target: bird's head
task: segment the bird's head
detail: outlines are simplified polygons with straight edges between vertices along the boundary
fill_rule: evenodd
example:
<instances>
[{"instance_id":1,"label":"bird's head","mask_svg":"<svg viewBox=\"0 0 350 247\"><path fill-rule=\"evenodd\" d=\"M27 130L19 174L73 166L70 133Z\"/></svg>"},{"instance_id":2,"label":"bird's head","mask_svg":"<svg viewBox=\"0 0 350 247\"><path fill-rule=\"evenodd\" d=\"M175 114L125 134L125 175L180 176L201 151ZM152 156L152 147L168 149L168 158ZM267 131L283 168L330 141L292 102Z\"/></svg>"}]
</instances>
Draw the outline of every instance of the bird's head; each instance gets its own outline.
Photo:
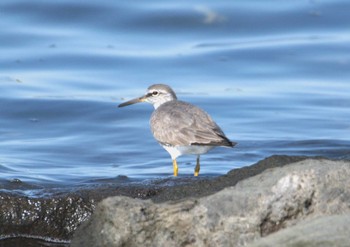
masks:
<instances>
[{"instance_id":1,"label":"bird's head","mask_svg":"<svg viewBox=\"0 0 350 247\"><path fill-rule=\"evenodd\" d=\"M161 105L166 102L174 100L178 99L177 98L175 92L168 86L164 84L154 84L148 88L146 93L142 96L128 101L121 104L117 107L122 107L133 104L141 102L146 102L151 103L154 107L156 109Z\"/></svg>"}]
</instances>

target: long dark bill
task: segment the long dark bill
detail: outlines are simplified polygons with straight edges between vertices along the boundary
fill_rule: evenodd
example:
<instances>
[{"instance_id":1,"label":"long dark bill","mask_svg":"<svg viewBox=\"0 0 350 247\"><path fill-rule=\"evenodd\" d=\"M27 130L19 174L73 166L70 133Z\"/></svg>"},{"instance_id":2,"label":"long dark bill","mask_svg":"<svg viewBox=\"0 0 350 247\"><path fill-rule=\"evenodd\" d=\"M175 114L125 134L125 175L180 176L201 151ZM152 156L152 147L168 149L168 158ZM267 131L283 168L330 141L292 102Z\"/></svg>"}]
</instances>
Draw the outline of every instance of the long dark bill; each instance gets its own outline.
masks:
<instances>
[{"instance_id":1,"label":"long dark bill","mask_svg":"<svg viewBox=\"0 0 350 247\"><path fill-rule=\"evenodd\" d=\"M145 100L145 96L141 96L143 97L136 98L120 104L119 106L118 104L118 107L122 107L138 103L146 101Z\"/></svg>"}]
</instances>

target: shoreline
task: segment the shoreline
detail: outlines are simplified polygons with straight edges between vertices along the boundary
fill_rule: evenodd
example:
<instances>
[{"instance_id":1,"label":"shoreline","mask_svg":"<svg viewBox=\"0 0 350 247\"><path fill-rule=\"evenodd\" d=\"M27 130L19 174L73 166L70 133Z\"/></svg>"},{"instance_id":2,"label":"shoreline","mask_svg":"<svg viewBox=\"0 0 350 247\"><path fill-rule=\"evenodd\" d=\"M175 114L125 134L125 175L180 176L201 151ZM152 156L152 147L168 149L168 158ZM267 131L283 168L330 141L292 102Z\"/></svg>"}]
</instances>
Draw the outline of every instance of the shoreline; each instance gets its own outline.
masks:
<instances>
[{"instance_id":1,"label":"shoreline","mask_svg":"<svg viewBox=\"0 0 350 247\"><path fill-rule=\"evenodd\" d=\"M198 199L211 195L228 187L234 186L239 182L247 179L262 173L268 169L284 166L308 159L319 160L330 160L322 157L292 156L275 155L267 158L247 167L232 170L225 175L214 178L197 180L188 178L174 179L170 179L175 186L163 186L170 181L168 177L154 184L142 185L120 186L108 186L96 188L84 189L66 193L59 193L47 198L34 198L1 192L0 198L3 202L0 207L0 245L4 245L5 242L16 240L16 236L31 236L35 239L53 239L64 242L52 246L65 246L72 238L77 228L84 222L89 221L99 202L106 198L114 196L124 196L137 199L148 199L157 204L168 202L174 202L190 198ZM10 238L4 239L5 236L13 236Z\"/></svg>"}]
</instances>

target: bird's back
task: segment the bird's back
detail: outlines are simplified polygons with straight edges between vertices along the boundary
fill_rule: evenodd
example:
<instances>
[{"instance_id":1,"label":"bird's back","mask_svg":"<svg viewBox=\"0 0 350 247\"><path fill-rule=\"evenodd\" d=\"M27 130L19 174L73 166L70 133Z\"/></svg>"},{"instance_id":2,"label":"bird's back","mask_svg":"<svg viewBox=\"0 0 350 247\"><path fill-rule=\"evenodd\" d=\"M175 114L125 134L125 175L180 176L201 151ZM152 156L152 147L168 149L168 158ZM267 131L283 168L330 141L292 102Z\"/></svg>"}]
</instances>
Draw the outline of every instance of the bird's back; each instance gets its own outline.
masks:
<instances>
[{"instance_id":1,"label":"bird's back","mask_svg":"<svg viewBox=\"0 0 350 247\"><path fill-rule=\"evenodd\" d=\"M153 113L150 121L151 129L156 140L163 145L178 146L200 145L213 146L222 146L233 147L236 143L231 142L225 135L221 129L211 118L205 111L189 103L181 101L173 100L160 105Z\"/></svg>"}]
</instances>

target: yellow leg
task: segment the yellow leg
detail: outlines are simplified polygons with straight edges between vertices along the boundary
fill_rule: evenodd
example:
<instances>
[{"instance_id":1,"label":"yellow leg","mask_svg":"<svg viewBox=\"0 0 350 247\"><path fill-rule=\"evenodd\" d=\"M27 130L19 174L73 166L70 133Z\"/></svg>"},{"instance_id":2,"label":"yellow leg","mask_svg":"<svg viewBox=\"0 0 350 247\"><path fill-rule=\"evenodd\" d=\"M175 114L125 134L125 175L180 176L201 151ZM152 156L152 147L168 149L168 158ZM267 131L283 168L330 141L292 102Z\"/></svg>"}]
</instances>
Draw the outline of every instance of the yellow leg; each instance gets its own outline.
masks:
<instances>
[{"instance_id":1,"label":"yellow leg","mask_svg":"<svg viewBox=\"0 0 350 247\"><path fill-rule=\"evenodd\" d=\"M174 176L178 176L178 167L176 159L173 159L173 164Z\"/></svg>"},{"instance_id":2,"label":"yellow leg","mask_svg":"<svg viewBox=\"0 0 350 247\"><path fill-rule=\"evenodd\" d=\"M194 176L198 176L199 175L200 167L200 156L198 155L197 157L197 161L196 166L194 172Z\"/></svg>"}]
</instances>

